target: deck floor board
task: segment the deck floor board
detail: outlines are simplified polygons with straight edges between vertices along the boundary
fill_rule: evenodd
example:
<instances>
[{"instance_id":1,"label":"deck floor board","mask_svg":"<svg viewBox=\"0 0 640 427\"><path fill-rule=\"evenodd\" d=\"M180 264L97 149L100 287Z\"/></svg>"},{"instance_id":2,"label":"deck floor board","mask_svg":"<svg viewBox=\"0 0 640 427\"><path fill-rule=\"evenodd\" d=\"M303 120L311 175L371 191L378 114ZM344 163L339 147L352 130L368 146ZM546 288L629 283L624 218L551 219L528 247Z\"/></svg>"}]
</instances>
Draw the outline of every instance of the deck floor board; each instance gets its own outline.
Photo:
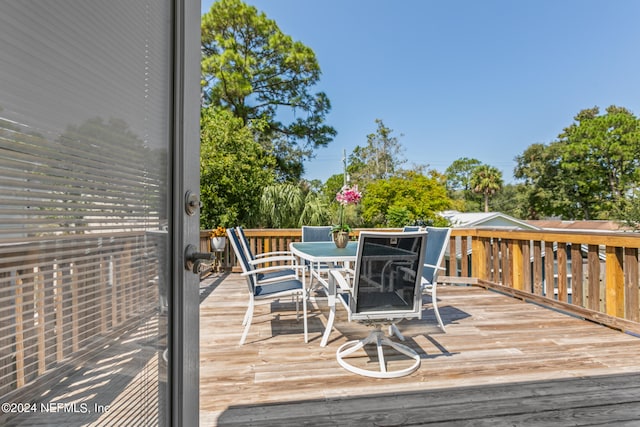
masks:
<instances>
[{"instance_id":1,"label":"deck floor board","mask_svg":"<svg viewBox=\"0 0 640 427\"><path fill-rule=\"evenodd\" d=\"M546 425L633 425L640 422L640 338L478 287L446 286L439 288L438 301L448 333L443 333L436 325L429 297L425 297L423 319L399 323L408 345L422 354L421 367L411 375L396 379L373 379L355 375L341 368L336 362L335 351L343 342L364 337L369 331L365 326L348 322L345 310L338 307L335 328L325 349L319 346L328 311L325 300L319 298L310 305L308 343L303 343L302 322L296 322L294 305L290 300L256 306L254 318L245 346L238 346L247 297L245 279L237 274L208 278L200 284L207 294L200 307L200 417L202 426L285 426L454 425L459 426ZM356 361L363 364L375 363L375 352Z\"/></svg>"}]
</instances>

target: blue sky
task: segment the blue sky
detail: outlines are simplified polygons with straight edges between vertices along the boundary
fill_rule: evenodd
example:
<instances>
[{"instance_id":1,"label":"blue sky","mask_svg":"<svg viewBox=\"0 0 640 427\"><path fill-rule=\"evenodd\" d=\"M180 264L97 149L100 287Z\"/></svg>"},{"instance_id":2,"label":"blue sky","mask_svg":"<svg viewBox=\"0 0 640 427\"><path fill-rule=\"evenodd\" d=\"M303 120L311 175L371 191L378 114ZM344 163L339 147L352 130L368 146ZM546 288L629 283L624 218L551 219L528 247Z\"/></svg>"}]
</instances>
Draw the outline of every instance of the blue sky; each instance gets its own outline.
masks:
<instances>
[{"instance_id":1,"label":"blue sky","mask_svg":"<svg viewBox=\"0 0 640 427\"><path fill-rule=\"evenodd\" d=\"M402 144L407 165L418 164L443 172L455 160L462 157L474 158L500 169L506 182L512 182L516 157L532 144L552 142L580 110L597 106L603 111L609 104L625 107L640 116L640 0L451 0L244 0L277 22L281 30L314 50L323 73L317 90L326 92L333 106L326 121L339 132L333 142L316 152L316 158L305 164L305 178L325 180L333 174L341 173L343 150L350 154L355 145L366 145L366 135L376 131L375 119L382 119ZM209 11L212 0L202 0L202 12Z\"/></svg>"}]
</instances>

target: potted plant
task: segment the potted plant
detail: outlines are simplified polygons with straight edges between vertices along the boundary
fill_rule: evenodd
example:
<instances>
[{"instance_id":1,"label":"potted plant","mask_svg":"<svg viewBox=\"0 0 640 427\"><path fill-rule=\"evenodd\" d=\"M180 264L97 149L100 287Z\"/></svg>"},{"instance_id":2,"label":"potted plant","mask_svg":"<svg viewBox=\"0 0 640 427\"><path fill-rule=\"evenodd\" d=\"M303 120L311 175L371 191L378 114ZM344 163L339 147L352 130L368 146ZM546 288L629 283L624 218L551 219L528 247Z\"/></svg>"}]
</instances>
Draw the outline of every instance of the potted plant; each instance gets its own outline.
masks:
<instances>
[{"instance_id":1,"label":"potted plant","mask_svg":"<svg viewBox=\"0 0 640 427\"><path fill-rule=\"evenodd\" d=\"M220 251L224 250L226 243L226 228L219 226L217 228L213 229L210 233L211 251Z\"/></svg>"},{"instance_id":2,"label":"potted plant","mask_svg":"<svg viewBox=\"0 0 640 427\"><path fill-rule=\"evenodd\" d=\"M358 190L357 184L351 187L345 185L336 195L336 200L340 204L339 217L339 224L333 226L332 228L333 238L334 242L338 248L345 248L349 240L349 234L351 230L350 226L344 222L344 210L347 205L352 204L357 204L363 195Z\"/></svg>"}]
</instances>

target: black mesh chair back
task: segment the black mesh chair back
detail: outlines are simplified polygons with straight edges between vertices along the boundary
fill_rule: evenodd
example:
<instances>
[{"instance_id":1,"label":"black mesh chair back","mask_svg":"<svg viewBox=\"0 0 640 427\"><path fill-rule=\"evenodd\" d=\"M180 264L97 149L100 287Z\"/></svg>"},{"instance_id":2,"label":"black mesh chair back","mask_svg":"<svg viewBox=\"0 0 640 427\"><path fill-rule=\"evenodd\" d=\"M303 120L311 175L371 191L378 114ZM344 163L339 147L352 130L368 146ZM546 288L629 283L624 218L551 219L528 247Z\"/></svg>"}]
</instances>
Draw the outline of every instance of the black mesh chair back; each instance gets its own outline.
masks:
<instances>
[{"instance_id":1,"label":"black mesh chair back","mask_svg":"<svg viewBox=\"0 0 640 427\"><path fill-rule=\"evenodd\" d=\"M350 310L352 320L388 320L392 322L404 318L415 318L421 316L421 284L424 254L427 240L427 233L423 232L376 233L370 232L361 232L360 234Z\"/></svg>"}]
</instances>

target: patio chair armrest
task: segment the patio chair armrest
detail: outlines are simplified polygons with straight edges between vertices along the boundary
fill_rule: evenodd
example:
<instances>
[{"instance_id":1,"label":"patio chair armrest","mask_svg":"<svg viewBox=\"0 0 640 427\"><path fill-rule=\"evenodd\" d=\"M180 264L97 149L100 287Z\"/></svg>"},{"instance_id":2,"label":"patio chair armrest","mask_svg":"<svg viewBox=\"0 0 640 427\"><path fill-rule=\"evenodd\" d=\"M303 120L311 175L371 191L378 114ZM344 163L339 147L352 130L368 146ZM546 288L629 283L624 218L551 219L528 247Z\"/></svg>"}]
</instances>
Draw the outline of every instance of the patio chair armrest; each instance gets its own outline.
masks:
<instances>
[{"instance_id":1,"label":"patio chair armrest","mask_svg":"<svg viewBox=\"0 0 640 427\"><path fill-rule=\"evenodd\" d=\"M256 275L262 273L287 269L296 270L303 270L304 272L305 267L300 265L294 265L292 266L289 265L285 266L271 266L267 267L259 268L246 272L242 272L241 275L243 276Z\"/></svg>"},{"instance_id":2,"label":"patio chair armrest","mask_svg":"<svg viewBox=\"0 0 640 427\"><path fill-rule=\"evenodd\" d=\"M432 264L424 263L423 266L425 267L429 267L433 268L437 270L442 270L442 271L446 270L446 268L439 266L437 266ZM403 273L413 275L413 271L412 271L408 268L399 265L398 270L402 271ZM423 279L423 284L425 281L425 279ZM430 282L425 282L428 283Z\"/></svg>"},{"instance_id":3,"label":"patio chair armrest","mask_svg":"<svg viewBox=\"0 0 640 427\"><path fill-rule=\"evenodd\" d=\"M346 269L333 269L328 271L334 278L337 284L341 291L351 291L351 287L347 281L343 273L346 271L349 275L352 270Z\"/></svg>"},{"instance_id":4,"label":"patio chair armrest","mask_svg":"<svg viewBox=\"0 0 640 427\"><path fill-rule=\"evenodd\" d=\"M287 265L293 265L297 264L297 260L295 256L291 255L286 255L288 256L274 256L261 258L249 261L251 265L258 265L266 263L271 262L290 261L292 263Z\"/></svg>"},{"instance_id":5,"label":"patio chair armrest","mask_svg":"<svg viewBox=\"0 0 640 427\"><path fill-rule=\"evenodd\" d=\"M342 266L337 265L329 269L329 271L342 272L344 276L345 275L355 275L355 271L353 268Z\"/></svg>"},{"instance_id":6,"label":"patio chair armrest","mask_svg":"<svg viewBox=\"0 0 640 427\"><path fill-rule=\"evenodd\" d=\"M270 252L262 253L255 255L256 260L257 259L265 257L279 256L283 256L287 255L292 256L291 252L289 251L274 251Z\"/></svg>"},{"instance_id":7,"label":"patio chair armrest","mask_svg":"<svg viewBox=\"0 0 640 427\"><path fill-rule=\"evenodd\" d=\"M432 264L424 263L423 266L427 267L431 267L440 270L445 270L447 269L441 266L434 265Z\"/></svg>"},{"instance_id":8,"label":"patio chair armrest","mask_svg":"<svg viewBox=\"0 0 640 427\"><path fill-rule=\"evenodd\" d=\"M409 268L411 267L406 267L402 265L398 265L397 268L397 270L407 275L412 278L414 277L415 273L414 271Z\"/></svg>"}]
</instances>

